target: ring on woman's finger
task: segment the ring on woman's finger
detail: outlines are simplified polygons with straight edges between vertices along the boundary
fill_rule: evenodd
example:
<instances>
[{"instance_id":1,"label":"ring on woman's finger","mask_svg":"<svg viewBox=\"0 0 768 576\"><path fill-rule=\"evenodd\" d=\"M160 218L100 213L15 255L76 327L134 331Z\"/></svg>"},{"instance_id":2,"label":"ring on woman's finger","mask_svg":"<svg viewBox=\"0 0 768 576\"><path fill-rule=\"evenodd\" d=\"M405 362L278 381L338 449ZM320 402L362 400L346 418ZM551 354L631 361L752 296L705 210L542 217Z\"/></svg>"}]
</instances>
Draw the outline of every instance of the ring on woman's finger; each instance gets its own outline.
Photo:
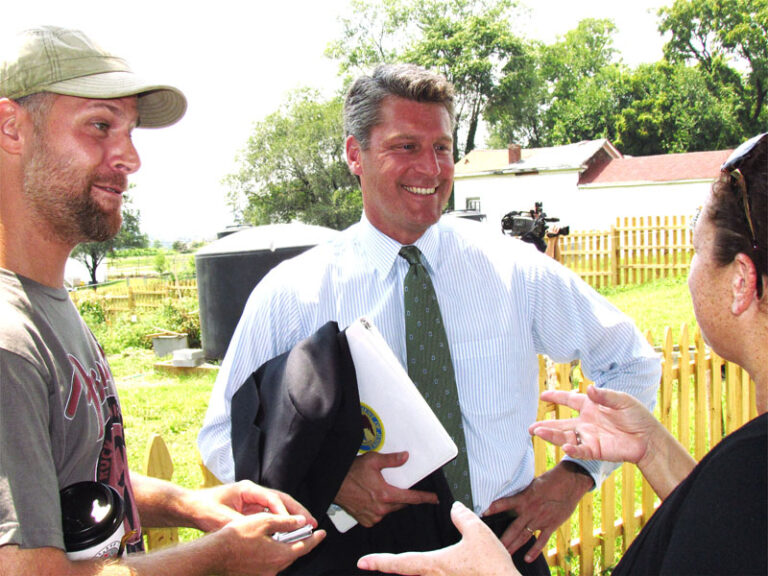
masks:
<instances>
[{"instance_id":1,"label":"ring on woman's finger","mask_svg":"<svg viewBox=\"0 0 768 576\"><path fill-rule=\"evenodd\" d=\"M535 531L529 527L527 526L526 525L525 530L529 532L531 536L533 536L535 535Z\"/></svg>"},{"instance_id":2,"label":"ring on woman's finger","mask_svg":"<svg viewBox=\"0 0 768 576\"><path fill-rule=\"evenodd\" d=\"M582 440L578 430L574 429L574 433L576 440L576 445L580 445L582 444Z\"/></svg>"}]
</instances>

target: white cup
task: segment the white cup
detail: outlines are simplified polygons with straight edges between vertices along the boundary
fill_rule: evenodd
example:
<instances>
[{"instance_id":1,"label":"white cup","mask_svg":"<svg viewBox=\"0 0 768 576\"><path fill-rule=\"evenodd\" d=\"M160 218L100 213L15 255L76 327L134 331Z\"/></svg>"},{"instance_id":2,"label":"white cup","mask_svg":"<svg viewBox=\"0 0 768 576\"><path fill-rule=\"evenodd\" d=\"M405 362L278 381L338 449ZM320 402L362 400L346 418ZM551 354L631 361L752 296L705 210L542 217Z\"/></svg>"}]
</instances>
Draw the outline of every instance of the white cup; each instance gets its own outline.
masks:
<instances>
[{"instance_id":1,"label":"white cup","mask_svg":"<svg viewBox=\"0 0 768 576\"><path fill-rule=\"evenodd\" d=\"M87 481L70 485L60 492L65 546L68 558L72 560L115 558L120 548L121 541L125 533L123 521L125 514L123 500L114 488L104 483Z\"/></svg>"}]
</instances>

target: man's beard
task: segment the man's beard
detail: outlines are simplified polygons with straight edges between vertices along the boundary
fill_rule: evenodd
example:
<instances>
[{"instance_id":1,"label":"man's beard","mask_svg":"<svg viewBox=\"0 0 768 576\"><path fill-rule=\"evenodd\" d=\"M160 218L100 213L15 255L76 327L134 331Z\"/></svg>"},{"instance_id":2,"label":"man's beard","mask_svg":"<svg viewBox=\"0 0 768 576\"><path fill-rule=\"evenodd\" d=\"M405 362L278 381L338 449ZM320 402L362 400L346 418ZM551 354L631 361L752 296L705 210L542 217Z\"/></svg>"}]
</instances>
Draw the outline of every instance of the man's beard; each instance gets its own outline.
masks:
<instances>
[{"instance_id":1,"label":"man's beard","mask_svg":"<svg viewBox=\"0 0 768 576\"><path fill-rule=\"evenodd\" d=\"M24 179L24 191L31 202L40 221L37 225L44 225L57 240L74 245L83 242L99 242L111 239L118 233L122 222L121 211L111 212L104 211L91 195L95 181L102 186L112 186L124 191L127 187L127 176L118 173L100 174L88 171L73 165L66 157L52 152L44 137L39 137L31 157L26 167Z\"/></svg>"}]
</instances>

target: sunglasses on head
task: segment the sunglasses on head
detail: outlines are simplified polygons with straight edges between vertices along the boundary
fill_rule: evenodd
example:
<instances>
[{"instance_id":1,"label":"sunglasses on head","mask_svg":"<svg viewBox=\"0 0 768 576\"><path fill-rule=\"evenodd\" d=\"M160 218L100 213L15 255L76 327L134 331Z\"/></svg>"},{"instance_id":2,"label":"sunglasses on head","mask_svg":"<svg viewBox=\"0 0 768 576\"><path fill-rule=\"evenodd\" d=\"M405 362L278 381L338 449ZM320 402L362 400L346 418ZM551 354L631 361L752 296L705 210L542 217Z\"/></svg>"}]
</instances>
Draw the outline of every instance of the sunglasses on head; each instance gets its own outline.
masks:
<instances>
[{"instance_id":1,"label":"sunglasses on head","mask_svg":"<svg viewBox=\"0 0 768 576\"><path fill-rule=\"evenodd\" d=\"M753 249L757 250L758 244L751 215L750 199L748 191L746 179L740 168L752 159L758 146L764 139L768 138L768 133L764 133L754 137L740 145L721 166L721 172L729 174L736 187L740 192L744 211L748 226Z\"/></svg>"}]
</instances>

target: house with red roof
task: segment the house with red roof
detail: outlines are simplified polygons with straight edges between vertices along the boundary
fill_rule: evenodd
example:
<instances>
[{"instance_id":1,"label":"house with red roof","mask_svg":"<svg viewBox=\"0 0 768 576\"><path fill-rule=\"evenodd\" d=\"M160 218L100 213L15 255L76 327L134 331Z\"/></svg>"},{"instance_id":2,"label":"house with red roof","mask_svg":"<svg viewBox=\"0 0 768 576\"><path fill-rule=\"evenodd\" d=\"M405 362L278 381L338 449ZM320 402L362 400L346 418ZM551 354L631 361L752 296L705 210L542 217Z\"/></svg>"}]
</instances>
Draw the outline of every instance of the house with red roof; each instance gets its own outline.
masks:
<instances>
[{"instance_id":1,"label":"house with red roof","mask_svg":"<svg viewBox=\"0 0 768 576\"><path fill-rule=\"evenodd\" d=\"M535 202L542 202L547 216L560 218L562 225L571 225L571 230L606 230L615 223L617 217L648 216L691 216L703 204L722 163L727 159L731 150L633 157L623 156L606 138L555 147L525 149L512 145L507 150L474 150L455 164L454 205L456 209L474 209L486 214L489 225L501 227L501 218L510 211L532 209Z\"/></svg>"}]
</instances>

